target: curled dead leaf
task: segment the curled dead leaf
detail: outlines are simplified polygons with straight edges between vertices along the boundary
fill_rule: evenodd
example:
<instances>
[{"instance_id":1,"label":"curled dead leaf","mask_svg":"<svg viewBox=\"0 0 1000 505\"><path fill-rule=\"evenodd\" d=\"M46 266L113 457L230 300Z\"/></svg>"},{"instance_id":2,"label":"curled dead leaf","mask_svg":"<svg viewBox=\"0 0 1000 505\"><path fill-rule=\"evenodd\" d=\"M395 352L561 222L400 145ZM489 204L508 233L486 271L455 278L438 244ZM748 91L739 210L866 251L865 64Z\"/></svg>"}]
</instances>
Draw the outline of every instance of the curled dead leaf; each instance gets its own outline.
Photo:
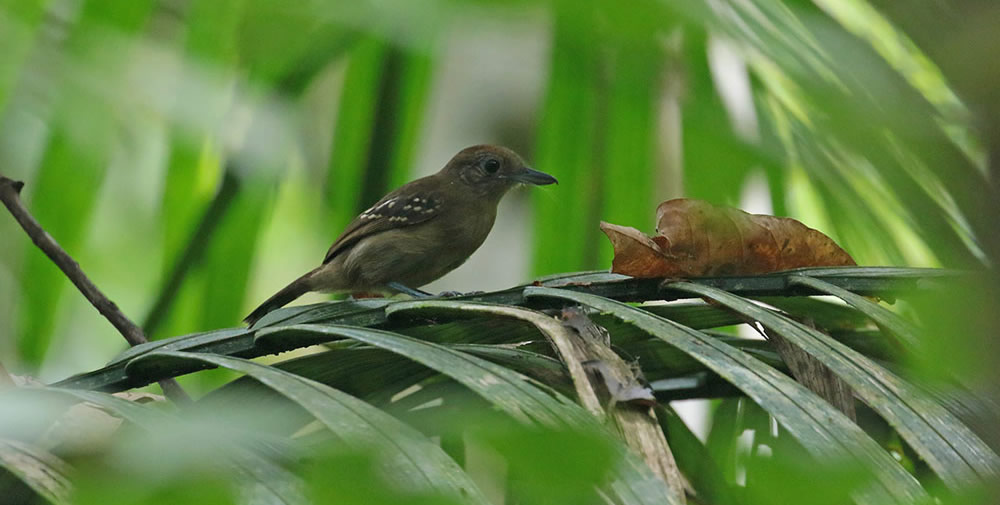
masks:
<instances>
[{"instance_id":1,"label":"curled dead leaf","mask_svg":"<svg viewBox=\"0 0 1000 505\"><path fill-rule=\"evenodd\" d=\"M847 266L856 264L850 256L830 238L794 219L750 214L738 209L716 206L704 201L692 199L675 199L661 203L657 209L657 236L648 237L636 229L601 222L601 228L610 239L615 249L612 272L637 277L682 277L750 275L814 266Z\"/></svg>"},{"instance_id":2,"label":"curled dead leaf","mask_svg":"<svg viewBox=\"0 0 1000 505\"><path fill-rule=\"evenodd\" d=\"M621 273L635 277L668 277L677 276L677 266L665 260L663 251L655 241L640 231L634 228L607 223L602 221L600 225L601 229L611 241L615 251L613 261L612 272Z\"/></svg>"}]
</instances>

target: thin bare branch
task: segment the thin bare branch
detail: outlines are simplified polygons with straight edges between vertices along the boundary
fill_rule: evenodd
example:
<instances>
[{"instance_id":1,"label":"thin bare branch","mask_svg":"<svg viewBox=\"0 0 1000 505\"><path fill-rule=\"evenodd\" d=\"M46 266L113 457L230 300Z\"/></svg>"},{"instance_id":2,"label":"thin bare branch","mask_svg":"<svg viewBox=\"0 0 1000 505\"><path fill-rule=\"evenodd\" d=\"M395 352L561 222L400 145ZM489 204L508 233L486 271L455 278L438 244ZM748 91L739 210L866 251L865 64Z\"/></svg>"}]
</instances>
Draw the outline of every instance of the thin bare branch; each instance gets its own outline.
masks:
<instances>
[{"instance_id":1,"label":"thin bare branch","mask_svg":"<svg viewBox=\"0 0 1000 505\"><path fill-rule=\"evenodd\" d=\"M130 345L135 346L149 341L142 330L122 313L115 303L105 296L84 273L79 265L40 225L21 202L19 195L24 183L0 175L0 199L36 246L50 258L100 313L114 326ZM160 384L166 395L176 402L191 401L174 379L164 379Z\"/></svg>"},{"instance_id":2,"label":"thin bare branch","mask_svg":"<svg viewBox=\"0 0 1000 505\"><path fill-rule=\"evenodd\" d=\"M624 361L610 346L610 336L604 328L597 325L579 308L563 309L561 316L562 324L567 331L546 333L564 363L576 362L578 368L585 368L590 371L581 375L570 374L576 388L588 388L591 395L604 397L607 401L607 415L628 447L640 455L652 471L663 480L674 493L678 503L686 503L686 486L671 449L660 426L656 413L651 407L655 400L651 392L642 384L637 374L642 372Z\"/></svg>"}]
</instances>

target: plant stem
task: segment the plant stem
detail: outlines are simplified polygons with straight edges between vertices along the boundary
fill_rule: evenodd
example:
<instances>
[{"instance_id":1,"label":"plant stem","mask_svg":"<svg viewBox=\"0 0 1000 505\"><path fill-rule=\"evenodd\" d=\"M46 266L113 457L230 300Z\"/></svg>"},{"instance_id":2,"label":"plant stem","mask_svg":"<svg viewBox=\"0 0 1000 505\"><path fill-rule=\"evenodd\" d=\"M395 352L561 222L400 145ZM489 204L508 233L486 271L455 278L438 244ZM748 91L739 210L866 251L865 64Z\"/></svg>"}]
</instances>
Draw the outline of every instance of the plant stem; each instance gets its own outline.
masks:
<instances>
[{"instance_id":1,"label":"plant stem","mask_svg":"<svg viewBox=\"0 0 1000 505\"><path fill-rule=\"evenodd\" d=\"M84 273L79 265L41 226L21 202L19 195L24 183L0 175L0 199L36 246L50 258L90 302L119 332L132 347L149 341L142 330L122 313L115 303L108 299ZM160 380L160 384L165 394L176 403L191 401L173 378Z\"/></svg>"}]
</instances>

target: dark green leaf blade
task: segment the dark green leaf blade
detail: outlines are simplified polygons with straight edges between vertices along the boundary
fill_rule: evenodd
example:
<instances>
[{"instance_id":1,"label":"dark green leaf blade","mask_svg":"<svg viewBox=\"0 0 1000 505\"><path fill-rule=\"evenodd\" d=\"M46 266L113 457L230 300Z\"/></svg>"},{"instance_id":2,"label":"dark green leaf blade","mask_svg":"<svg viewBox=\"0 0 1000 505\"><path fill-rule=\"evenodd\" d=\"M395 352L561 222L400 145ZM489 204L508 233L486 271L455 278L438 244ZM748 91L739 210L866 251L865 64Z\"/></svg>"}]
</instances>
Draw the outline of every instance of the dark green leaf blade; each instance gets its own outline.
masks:
<instances>
[{"instance_id":1,"label":"dark green leaf blade","mask_svg":"<svg viewBox=\"0 0 1000 505\"><path fill-rule=\"evenodd\" d=\"M244 359L206 354L173 351L151 353L132 360L126 368L127 371L158 360L194 361L223 367L247 374L295 402L313 415L336 435L349 444L368 444L385 449L391 456L391 468L395 476L420 489L432 490L457 498L463 498L473 503L487 503L470 478L438 447L418 432L381 411L355 398L320 383Z\"/></svg>"},{"instance_id":2,"label":"dark green leaf blade","mask_svg":"<svg viewBox=\"0 0 1000 505\"><path fill-rule=\"evenodd\" d=\"M887 499L909 503L926 499L927 495L916 480L909 474L856 425L823 400L788 377L734 348L704 334L621 303L591 295L541 287L528 287L524 295L530 298L554 298L576 302L610 313L645 330L691 355L739 388L773 416L814 455L823 460L856 460L872 472L880 489L864 490L854 497L861 503L881 503Z\"/></svg>"},{"instance_id":3,"label":"dark green leaf blade","mask_svg":"<svg viewBox=\"0 0 1000 505\"><path fill-rule=\"evenodd\" d=\"M222 447L225 462L247 479L255 503L283 505L298 505L306 502L302 492L302 484L300 478L290 471L257 451L255 446L237 446L230 445ZM166 423L175 424L179 419L149 406L135 403L109 394L91 391L48 388L37 392L57 395L93 404L131 423L140 429L150 431L162 428Z\"/></svg>"},{"instance_id":4,"label":"dark green leaf blade","mask_svg":"<svg viewBox=\"0 0 1000 505\"><path fill-rule=\"evenodd\" d=\"M300 339L315 343L324 338L330 340L349 338L403 355L458 381L515 419L524 422L538 422L544 426L557 428L568 425L573 427L598 429L594 418L566 397L539 384L516 372L477 357L440 345L385 331L338 325L302 325L265 329L258 332L258 341ZM625 504L675 503L664 483L653 476L648 467L629 453L623 452L623 461L616 470L612 487Z\"/></svg>"},{"instance_id":5,"label":"dark green leaf blade","mask_svg":"<svg viewBox=\"0 0 1000 505\"><path fill-rule=\"evenodd\" d=\"M824 281L806 276L794 276L790 278L790 285L802 285L838 297L874 321L881 327L887 330L897 337L910 351L918 351L920 347L919 331L915 325L871 300Z\"/></svg>"},{"instance_id":6,"label":"dark green leaf blade","mask_svg":"<svg viewBox=\"0 0 1000 505\"><path fill-rule=\"evenodd\" d=\"M671 288L709 298L759 322L769 329L778 333L823 363L852 387L858 396L897 429L947 485L955 489L963 489L966 485L975 484L1000 472L1000 458L958 419L930 397L885 369L870 359L819 331L787 318L744 299L717 289L685 282L670 283Z\"/></svg>"},{"instance_id":7,"label":"dark green leaf blade","mask_svg":"<svg viewBox=\"0 0 1000 505\"><path fill-rule=\"evenodd\" d=\"M413 360L454 378L490 401L516 419L525 422L536 421L548 426L559 426L566 421L586 422L590 419L568 399L560 396L553 396L527 381L525 377L497 365L436 344L421 341L398 334L384 331L337 325L311 325L304 324L260 330L257 335L257 341L266 343L273 340L287 341L297 339L305 339L311 342L348 338L404 355Z\"/></svg>"},{"instance_id":8,"label":"dark green leaf blade","mask_svg":"<svg viewBox=\"0 0 1000 505\"><path fill-rule=\"evenodd\" d=\"M55 456L41 449L19 441L0 438L0 467L8 471L49 503L55 505L70 503L70 498L72 487L68 474L71 470L67 464ZM4 493L11 493L10 489L0 489Z\"/></svg>"}]
</instances>

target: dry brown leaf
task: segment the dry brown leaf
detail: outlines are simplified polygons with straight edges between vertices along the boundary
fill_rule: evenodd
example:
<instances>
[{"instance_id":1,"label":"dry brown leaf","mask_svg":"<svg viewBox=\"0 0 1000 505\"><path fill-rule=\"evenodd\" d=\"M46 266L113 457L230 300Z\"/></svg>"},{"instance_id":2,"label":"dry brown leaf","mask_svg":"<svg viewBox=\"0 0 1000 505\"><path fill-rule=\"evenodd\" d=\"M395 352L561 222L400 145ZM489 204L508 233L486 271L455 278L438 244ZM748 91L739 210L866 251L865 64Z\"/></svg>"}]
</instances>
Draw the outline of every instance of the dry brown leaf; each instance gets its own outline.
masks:
<instances>
[{"instance_id":1,"label":"dry brown leaf","mask_svg":"<svg viewBox=\"0 0 1000 505\"><path fill-rule=\"evenodd\" d=\"M614 248L614 254L612 272L622 273L636 277L664 277L675 276L674 267L670 262L664 260L663 252L656 242L637 229L608 223L602 221L600 227L610 240Z\"/></svg>"},{"instance_id":2,"label":"dry brown leaf","mask_svg":"<svg viewBox=\"0 0 1000 505\"><path fill-rule=\"evenodd\" d=\"M637 277L682 277L751 275L811 266L847 266L856 264L848 254L827 236L793 219L750 214L738 209L716 206L704 201L691 199L675 199L661 203L657 209L657 236L651 238L632 228L602 223L601 227L615 248L612 272Z\"/></svg>"}]
</instances>

